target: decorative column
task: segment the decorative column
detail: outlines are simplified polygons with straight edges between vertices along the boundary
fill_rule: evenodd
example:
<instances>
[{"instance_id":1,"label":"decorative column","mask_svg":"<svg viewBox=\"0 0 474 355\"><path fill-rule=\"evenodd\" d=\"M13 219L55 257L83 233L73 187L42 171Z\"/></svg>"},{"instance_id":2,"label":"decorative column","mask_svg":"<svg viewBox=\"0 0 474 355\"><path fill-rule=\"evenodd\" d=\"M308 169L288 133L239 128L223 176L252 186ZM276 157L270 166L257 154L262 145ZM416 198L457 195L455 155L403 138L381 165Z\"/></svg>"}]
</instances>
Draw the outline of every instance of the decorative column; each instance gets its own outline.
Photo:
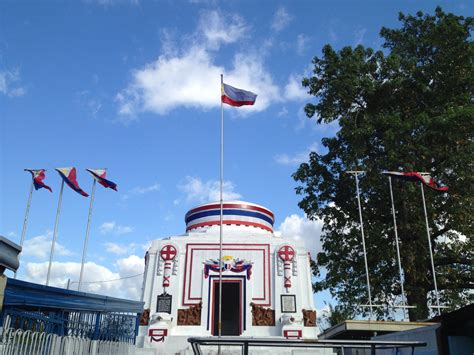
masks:
<instances>
[{"instance_id":1,"label":"decorative column","mask_svg":"<svg viewBox=\"0 0 474 355\"><path fill-rule=\"evenodd\" d=\"M162 285L164 289L165 294L166 292L166 288L170 287L170 280L172 272L172 267L173 261L177 255L177 251L175 247L171 245L166 245L161 249L160 254L161 257L164 262L163 282Z\"/></svg>"},{"instance_id":2,"label":"decorative column","mask_svg":"<svg viewBox=\"0 0 474 355\"><path fill-rule=\"evenodd\" d=\"M293 248L287 245L283 246L279 249L278 254L279 258L283 261L284 265L284 286L287 290L292 287L291 286L292 262L294 258L295 254L295 252Z\"/></svg>"}]
</instances>

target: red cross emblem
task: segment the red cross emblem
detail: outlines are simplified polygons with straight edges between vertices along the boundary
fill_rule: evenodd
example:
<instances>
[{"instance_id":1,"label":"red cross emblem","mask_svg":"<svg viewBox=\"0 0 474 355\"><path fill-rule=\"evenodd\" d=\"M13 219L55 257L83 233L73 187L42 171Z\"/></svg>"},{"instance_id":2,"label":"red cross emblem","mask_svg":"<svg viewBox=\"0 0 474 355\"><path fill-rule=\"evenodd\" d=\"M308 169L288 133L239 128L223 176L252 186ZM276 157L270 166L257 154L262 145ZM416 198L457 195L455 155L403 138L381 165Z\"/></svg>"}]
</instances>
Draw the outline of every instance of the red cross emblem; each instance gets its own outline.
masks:
<instances>
[{"instance_id":1,"label":"red cross emblem","mask_svg":"<svg viewBox=\"0 0 474 355\"><path fill-rule=\"evenodd\" d=\"M284 246L280 248L278 252L279 257L284 261L290 261L294 258L295 252L293 248L289 246Z\"/></svg>"},{"instance_id":2,"label":"red cross emblem","mask_svg":"<svg viewBox=\"0 0 474 355\"><path fill-rule=\"evenodd\" d=\"M174 259L177 253L175 246L167 245L163 247L160 252L161 258L166 261L170 261Z\"/></svg>"}]
</instances>

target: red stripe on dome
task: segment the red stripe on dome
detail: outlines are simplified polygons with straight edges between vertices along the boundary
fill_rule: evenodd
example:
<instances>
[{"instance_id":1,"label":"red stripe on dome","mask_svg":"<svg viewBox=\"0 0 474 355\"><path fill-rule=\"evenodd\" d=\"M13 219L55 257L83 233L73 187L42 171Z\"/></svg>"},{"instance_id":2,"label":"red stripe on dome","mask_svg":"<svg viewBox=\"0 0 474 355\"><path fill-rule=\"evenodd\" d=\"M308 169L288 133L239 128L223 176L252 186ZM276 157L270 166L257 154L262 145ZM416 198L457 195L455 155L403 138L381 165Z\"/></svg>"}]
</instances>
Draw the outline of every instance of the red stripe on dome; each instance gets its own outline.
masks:
<instances>
[{"instance_id":1,"label":"red stripe on dome","mask_svg":"<svg viewBox=\"0 0 474 355\"><path fill-rule=\"evenodd\" d=\"M264 213L268 215L274 220L274 215L271 211L264 208L255 206L248 204L223 204L223 209L230 208L236 208L252 210L258 211ZM212 209L220 209L220 204L212 204L214 205L210 205L202 206L192 209L186 213L185 218L186 219L192 214L205 210Z\"/></svg>"},{"instance_id":2,"label":"red stripe on dome","mask_svg":"<svg viewBox=\"0 0 474 355\"><path fill-rule=\"evenodd\" d=\"M269 227L259 223L243 221L231 220L223 220L223 225L242 225L246 226L257 227L268 231L273 233L273 229ZM197 229L197 228L206 226L219 225L221 221L207 221L209 222L204 222L196 224L189 226L186 230L187 232L193 229Z\"/></svg>"}]
</instances>

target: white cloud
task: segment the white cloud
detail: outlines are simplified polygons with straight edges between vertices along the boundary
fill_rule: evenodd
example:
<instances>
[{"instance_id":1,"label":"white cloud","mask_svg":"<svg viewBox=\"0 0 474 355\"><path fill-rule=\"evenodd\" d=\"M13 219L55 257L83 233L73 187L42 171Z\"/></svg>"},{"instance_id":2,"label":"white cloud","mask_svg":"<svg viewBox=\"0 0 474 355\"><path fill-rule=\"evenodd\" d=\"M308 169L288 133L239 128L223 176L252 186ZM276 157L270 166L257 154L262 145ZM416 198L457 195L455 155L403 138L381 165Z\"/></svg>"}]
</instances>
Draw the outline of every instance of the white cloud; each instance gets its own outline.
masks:
<instances>
[{"instance_id":1,"label":"white cloud","mask_svg":"<svg viewBox=\"0 0 474 355\"><path fill-rule=\"evenodd\" d=\"M112 234L121 235L131 233L133 230L133 228L129 226L125 226L119 225L114 221L110 221L112 222L105 222L100 225L99 228L101 234Z\"/></svg>"},{"instance_id":2,"label":"white cloud","mask_svg":"<svg viewBox=\"0 0 474 355\"><path fill-rule=\"evenodd\" d=\"M242 37L244 36L248 29L245 23L241 17L237 15L226 15L214 10L215 11L207 11L202 13L199 20L198 33L203 35L207 42L208 49L218 49L221 44L228 44L236 42Z\"/></svg>"},{"instance_id":3,"label":"white cloud","mask_svg":"<svg viewBox=\"0 0 474 355\"><path fill-rule=\"evenodd\" d=\"M155 183L149 186L137 186L132 189L127 193L121 195L121 199L124 201L128 200L130 198L135 195L144 195L155 192L159 191L161 187L159 183Z\"/></svg>"},{"instance_id":4,"label":"white cloud","mask_svg":"<svg viewBox=\"0 0 474 355\"><path fill-rule=\"evenodd\" d=\"M366 28L362 28L355 31L354 38L355 36L355 44L356 46L362 44L364 40L365 32L366 34L367 30Z\"/></svg>"},{"instance_id":5,"label":"white cloud","mask_svg":"<svg viewBox=\"0 0 474 355\"><path fill-rule=\"evenodd\" d=\"M205 109L219 105L220 75L224 70L214 65L209 53L205 49L194 47L184 56L168 58L162 55L153 63L149 64L144 68L134 71L132 84L118 94L116 98L120 107L119 113L123 115L133 115L141 111L149 111L162 115L179 106L204 108Z\"/></svg>"},{"instance_id":6,"label":"white cloud","mask_svg":"<svg viewBox=\"0 0 474 355\"><path fill-rule=\"evenodd\" d=\"M283 154L279 154L274 156L274 160L279 164L284 165L288 165L295 166L299 165L304 162L307 162L309 158L309 153L313 151L317 151L317 145L318 144L314 143L308 147L306 151L299 152L293 155Z\"/></svg>"},{"instance_id":7,"label":"white cloud","mask_svg":"<svg viewBox=\"0 0 474 355\"><path fill-rule=\"evenodd\" d=\"M179 49L174 39L176 35L175 31L166 28L162 28L161 30L160 28L160 36L161 48L164 55L169 56L177 56L179 52Z\"/></svg>"},{"instance_id":8,"label":"white cloud","mask_svg":"<svg viewBox=\"0 0 474 355\"><path fill-rule=\"evenodd\" d=\"M108 234L112 232L116 224L116 222L104 222L99 228L101 233L104 234Z\"/></svg>"},{"instance_id":9,"label":"white cloud","mask_svg":"<svg viewBox=\"0 0 474 355\"><path fill-rule=\"evenodd\" d=\"M126 258L120 259L116 262L116 266L119 270L119 274L124 276L128 275L133 276L144 272L144 258L135 255L131 255ZM126 290L127 294L129 298L138 300L140 298L142 290L141 291L143 276L139 277L127 278L122 280L122 285Z\"/></svg>"},{"instance_id":10,"label":"white cloud","mask_svg":"<svg viewBox=\"0 0 474 355\"><path fill-rule=\"evenodd\" d=\"M283 107L277 114L278 118L279 117L287 116L288 114L288 109L285 107Z\"/></svg>"},{"instance_id":11,"label":"white cloud","mask_svg":"<svg viewBox=\"0 0 474 355\"><path fill-rule=\"evenodd\" d=\"M119 112L125 120L131 119L138 113L146 111L162 115L180 106L191 108L212 109L220 106L220 74L223 73L226 82L238 87L257 93L258 97L255 105L243 107L239 109L240 114L251 111L263 111L273 102L280 101L279 88L274 84L271 76L266 70L260 57L241 53L236 54L233 61L233 68L227 72L223 67L215 65L213 57L206 49L195 46L182 56L168 58L162 55L154 62L141 69L134 71L132 83L128 87L117 94L116 99L119 105Z\"/></svg>"},{"instance_id":12,"label":"white cloud","mask_svg":"<svg viewBox=\"0 0 474 355\"><path fill-rule=\"evenodd\" d=\"M17 97L22 96L26 94L26 89L18 84L21 81L19 71L18 69L15 70L0 70L0 93L10 97Z\"/></svg>"},{"instance_id":13,"label":"white cloud","mask_svg":"<svg viewBox=\"0 0 474 355\"><path fill-rule=\"evenodd\" d=\"M93 95L87 90L83 90L85 91L80 92L78 96L78 100L80 105L84 107L86 111L88 111L92 117L96 117L99 112L102 108L102 103L100 99ZM99 79L95 79L93 80L97 80Z\"/></svg>"},{"instance_id":14,"label":"white cloud","mask_svg":"<svg viewBox=\"0 0 474 355\"><path fill-rule=\"evenodd\" d=\"M282 30L287 27L292 20L293 18L286 10L284 7L280 7L275 14L273 20L271 27L274 30L278 32Z\"/></svg>"},{"instance_id":15,"label":"white cloud","mask_svg":"<svg viewBox=\"0 0 474 355\"><path fill-rule=\"evenodd\" d=\"M308 43L310 39L309 37L303 34L299 34L297 37L296 48L296 50L299 55L303 55L305 51L307 48Z\"/></svg>"},{"instance_id":16,"label":"white cloud","mask_svg":"<svg viewBox=\"0 0 474 355\"><path fill-rule=\"evenodd\" d=\"M129 257L117 260L115 264L117 271L113 271L101 265L91 262L87 262L84 266L83 284L82 291L117 297L132 299L139 299L141 294L141 287L144 276L140 275L144 270L144 263L143 259L135 255L130 255ZM50 281L50 285L65 288L69 278L71 281L70 288L77 290L81 264L74 262L53 262L51 272ZM45 283L48 266L48 262L42 263L27 263L25 268L26 280L41 284Z\"/></svg>"},{"instance_id":17,"label":"white cloud","mask_svg":"<svg viewBox=\"0 0 474 355\"><path fill-rule=\"evenodd\" d=\"M280 225L278 229L277 235L280 234L282 238L290 240L300 240L304 241L306 247L311 254L312 258L315 258L317 253L321 251L321 242L320 238L323 224L322 220L318 220L312 221L298 215L294 214L286 217L284 221Z\"/></svg>"},{"instance_id":18,"label":"white cloud","mask_svg":"<svg viewBox=\"0 0 474 355\"><path fill-rule=\"evenodd\" d=\"M131 243L127 245L121 245L116 243L109 242L105 243L104 242L105 250L106 252L118 255L123 255L135 252L135 250L137 246L137 244L133 243Z\"/></svg>"},{"instance_id":19,"label":"white cloud","mask_svg":"<svg viewBox=\"0 0 474 355\"><path fill-rule=\"evenodd\" d=\"M290 100L299 101L309 100L311 97L306 91L306 89L301 85L302 80L301 78L294 75L290 75L289 79L284 91L285 93L285 97Z\"/></svg>"},{"instance_id":20,"label":"white cloud","mask_svg":"<svg viewBox=\"0 0 474 355\"><path fill-rule=\"evenodd\" d=\"M22 252L21 256L30 256L34 257L38 259L47 259L50 254L52 242L52 232L48 230L45 235L40 235L24 241ZM62 245L56 241L55 246L55 255L67 256L74 254Z\"/></svg>"},{"instance_id":21,"label":"white cloud","mask_svg":"<svg viewBox=\"0 0 474 355\"><path fill-rule=\"evenodd\" d=\"M220 18L218 12L205 12L201 15L195 35L191 36L190 43L174 46L168 33L165 31L163 51L158 59L132 72L132 79L128 86L116 95L116 101L119 107L120 119L126 121L136 119L136 115L142 112L150 112L163 115L178 107L197 108L205 110L220 107L220 74L224 75L225 82L237 87L257 93L258 97L255 105L239 108L238 113L243 115L253 112L263 111L272 103L282 101L281 90L274 82L272 77L265 66L262 53L238 52L234 53L231 68L226 68L215 63L216 50L221 46L242 38L247 33L247 27L239 16L228 16ZM180 54L175 48L185 48ZM181 38L190 38L185 36Z\"/></svg>"},{"instance_id":22,"label":"white cloud","mask_svg":"<svg viewBox=\"0 0 474 355\"><path fill-rule=\"evenodd\" d=\"M187 176L182 184L178 185L178 189L185 193L187 202L195 202L204 203L216 201L220 199L220 181L210 180L204 183L200 178ZM234 191L235 187L231 181L224 181L223 186L223 200L236 200L242 197L240 194Z\"/></svg>"},{"instance_id":23,"label":"white cloud","mask_svg":"<svg viewBox=\"0 0 474 355\"><path fill-rule=\"evenodd\" d=\"M160 189L160 185L157 183L154 184L149 186L144 187L138 186L132 189L131 191L132 193L141 194L146 194L152 192L159 191Z\"/></svg>"},{"instance_id":24,"label":"white cloud","mask_svg":"<svg viewBox=\"0 0 474 355\"><path fill-rule=\"evenodd\" d=\"M119 235L131 233L133 230L133 228L128 226L125 226L117 225L115 232L115 233Z\"/></svg>"}]
</instances>

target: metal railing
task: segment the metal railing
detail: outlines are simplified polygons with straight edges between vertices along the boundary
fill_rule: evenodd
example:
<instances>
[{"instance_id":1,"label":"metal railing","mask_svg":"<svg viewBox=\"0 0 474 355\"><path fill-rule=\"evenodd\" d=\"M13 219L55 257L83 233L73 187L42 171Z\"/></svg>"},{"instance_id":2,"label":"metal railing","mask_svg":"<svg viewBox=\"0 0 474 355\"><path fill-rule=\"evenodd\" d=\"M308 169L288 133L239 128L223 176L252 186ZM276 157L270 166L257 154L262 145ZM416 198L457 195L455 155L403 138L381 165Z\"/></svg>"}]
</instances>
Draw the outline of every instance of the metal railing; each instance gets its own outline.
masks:
<instances>
[{"instance_id":1,"label":"metal railing","mask_svg":"<svg viewBox=\"0 0 474 355\"><path fill-rule=\"evenodd\" d=\"M254 347L297 348L330 348L340 350L340 354L344 354L345 349L366 349L370 350L371 355L376 355L378 350L394 349L397 355L399 349L410 348L413 355L416 347L422 347L426 346L426 342L412 341L372 341L342 340L324 340L310 339L294 340L280 339L258 338L236 337L192 337L187 339L193 349L194 355L202 355L201 346L215 346L216 348L220 346L233 346L241 348L241 354L248 355L250 347Z\"/></svg>"},{"instance_id":2,"label":"metal railing","mask_svg":"<svg viewBox=\"0 0 474 355\"><path fill-rule=\"evenodd\" d=\"M5 298L0 313L0 325L5 329L16 329L38 333L54 334L58 336L84 338L96 341L106 341L130 343L134 343L138 328L139 316L143 309L143 303L94 294L56 288L13 279L8 279L5 291Z\"/></svg>"},{"instance_id":3,"label":"metal railing","mask_svg":"<svg viewBox=\"0 0 474 355\"><path fill-rule=\"evenodd\" d=\"M135 350L133 343L110 341L93 340L74 336L60 336L56 334L41 332L36 332L29 330L24 331L20 329L4 328L1 333L0 342L0 353L6 355L28 355L32 354L39 355L104 355L108 354L133 355Z\"/></svg>"}]
</instances>

